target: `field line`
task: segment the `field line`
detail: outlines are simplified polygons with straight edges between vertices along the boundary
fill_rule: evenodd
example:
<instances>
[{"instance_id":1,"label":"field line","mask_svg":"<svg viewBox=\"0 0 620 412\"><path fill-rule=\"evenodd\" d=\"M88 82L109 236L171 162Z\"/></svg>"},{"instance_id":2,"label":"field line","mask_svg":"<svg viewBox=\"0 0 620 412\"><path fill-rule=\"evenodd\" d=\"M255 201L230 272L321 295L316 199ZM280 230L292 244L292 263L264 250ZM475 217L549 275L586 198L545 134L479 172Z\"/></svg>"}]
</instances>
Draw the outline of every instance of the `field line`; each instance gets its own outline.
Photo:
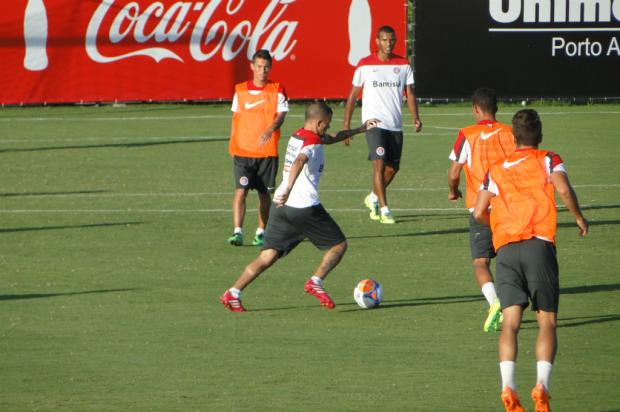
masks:
<instances>
[{"instance_id":1,"label":"field line","mask_svg":"<svg viewBox=\"0 0 620 412\"><path fill-rule=\"evenodd\" d=\"M121 141L123 142L128 141L136 141L140 142L145 141L159 141L182 140L189 140L204 141L228 139L230 135L205 135L203 136L169 136L165 137L147 136L142 137L138 136L130 137L91 137L71 138L49 139L37 139L33 138L15 139L0 139L0 142L5 143L43 143L41 142L49 143L60 142L58 143L73 142L79 143L81 142L104 141L114 141L112 142Z\"/></svg>"},{"instance_id":2,"label":"field line","mask_svg":"<svg viewBox=\"0 0 620 412\"><path fill-rule=\"evenodd\" d=\"M181 209L156 209L134 208L126 209L8 209L0 210L0 214L44 214L48 213L67 214L116 214L141 213L164 214L188 214L211 213L232 213L230 208ZM453 212L465 214L469 213L466 209L458 207L451 207L449 208L393 208L392 211L399 212ZM326 208L330 212L367 212L368 208ZM580 206L584 209L593 208L615 208L620 207L620 204L593 205L587 204ZM566 206L558 206L557 210L567 210ZM247 209L248 212L256 212L258 209Z\"/></svg>"},{"instance_id":3,"label":"field line","mask_svg":"<svg viewBox=\"0 0 620 412\"><path fill-rule=\"evenodd\" d=\"M129 209L10 209L0 210L0 214L39 214L50 213L69 214L73 213L80 214L100 214L135 213L156 213L160 214L203 213L231 213L231 209L227 208L199 209L139 209L131 208ZM404 212L442 212L446 211L467 213L466 209L454 208L394 208L393 211ZM367 208L327 208L331 212L367 212ZM257 209L248 208L246 212L256 212Z\"/></svg>"},{"instance_id":4,"label":"field line","mask_svg":"<svg viewBox=\"0 0 620 412\"><path fill-rule=\"evenodd\" d=\"M86 192L66 192L52 193L48 192L34 193L25 192L21 193L17 192L13 193L0 193L0 198L19 197L33 197L42 198L46 197L55 198L68 198L89 197L104 198L135 197L191 197L214 196L232 196L234 191L208 192L173 192L119 193L107 192L104 190L92 193ZM390 188L389 190L395 192L438 192L447 191L447 187L430 187L428 188ZM325 189L321 189L321 193L364 193L369 191L369 188L329 188ZM615 188L620 187L620 184L574 184L573 188Z\"/></svg>"},{"instance_id":5,"label":"field line","mask_svg":"<svg viewBox=\"0 0 620 412\"><path fill-rule=\"evenodd\" d=\"M221 119L231 119L231 114L223 114L221 115L193 115L171 116L118 116L84 117L76 117L72 116L66 117L59 116L49 117L42 116L34 117L0 117L0 122L43 122L48 121L52 122L67 121L71 122L76 121L82 122L123 121L158 121L181 120ZM559 116L572 115L615 115L620 114L620 111L614 111L603 110L599 111L569 111L547 112L539 112L540 115L555 115ZM423 113L423 117L472 116L471 111L465 112L439 113ZM303 118L303 115L291 114L286 117ZM509 115L514 112L499 112L498 115ZM334 118L335 122L340 119Z\"/></svg>"}]
</instances>

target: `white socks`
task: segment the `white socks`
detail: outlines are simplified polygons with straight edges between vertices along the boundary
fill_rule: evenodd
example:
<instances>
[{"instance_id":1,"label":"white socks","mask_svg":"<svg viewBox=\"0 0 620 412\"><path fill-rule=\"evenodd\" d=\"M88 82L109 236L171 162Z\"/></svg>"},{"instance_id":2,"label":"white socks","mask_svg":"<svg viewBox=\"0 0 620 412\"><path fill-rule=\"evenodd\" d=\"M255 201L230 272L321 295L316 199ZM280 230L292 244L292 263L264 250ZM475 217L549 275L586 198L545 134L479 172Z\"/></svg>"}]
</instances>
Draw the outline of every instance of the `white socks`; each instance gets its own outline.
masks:
<instances>
[{"instance_id":1,"label":"white socks","mask_svg":"<svg viewBox=\"0 0 620 412\"><path fill-rule=\"evenodd\" d=\"M481 289L484 296L489 304L490 307L497 297L496 291L493 282L488 282L483 285Z\"/></svg>"},{"instance_id":2,"label":"white socks","mask_svg":"<svg viewBox=\"0 0 620 412\"><path fill-rule=\"evenodd\" d=\"M511 361L502 361L499 363L502 382L502 389L507 386L516 391L516 384L514 379L516 362ZM546 390L549 391L549 386L551 375L553 365L549 362L545 361L537 361L537 383L542 383Z\"/></svg>"},{"instance_id":3,"label":"white socks","mask_svg":"<svg viewBox=\"0 0 620 412\"><path fill-rule=\"evenodd\" d=\"M514 379L515 373L515 369L516 363L512 361L501 361L499 364L500 368L500 372L502 381L502 389L507 386L516 391L516 384Z\"/></svg>"},{"instance_id":4,"label":"white socks","mask_svg":"<svg viewBox=\"0 0 620 412\"><path fill-rule=\"evenodd\" d=\"M234 231L233 233L235 234L239 233L240 234L244 233L243 232L241 227L236 227L235 226Z\"/></svg>"},{"instance_id":5,"label":"white socks","mask_svg":"<svg viewBox=\"0 0 620 412\"><path fill-rule=\"evenodd\" d=\"M323 283L323 279L317 276L312 276L311 278L314 284L322 287Z\"/></svg>"},{"instance_id":6,"label":"white socks","mask_svg":"<svg viewBox=\"0 0 620 412\"><path fill-rule=\"evenodd\" d=\"M551 375L553 365L549 362L545 361L537 361L537 383L542 383L547 391L549 391L549 386Z\"/></svg>"},{"instance_id":7,"label":"white socks","mask_svg":"<svg viewBox=\"0 0 620 412\"><path fill-rule=\"evenodd\" d=\"M382 215L385 215L390 213L389 208L386 206L382 207L381 207L380 211Z\"/></svg>"},{"instance_id":8,"label":"white socks","mask_svg":"<svg viewBox=\"0 0 620 412\"><path fill-rule=\"evenodd\" d=\"M230 288L229 291L232 296L236 299L238 299L240 298L241 290L234 288Z\"/></svg>"},{"instance_id":9,"label":"white socks","mask_svg":"<svg viewBox=\"0 0 620 412\"><path fill-rule=\"evenodd\" d=\"M264 234L265 230L262 228L257 228L256 231L256 235L260 235Z\"/></svg>"},{"instance_id":10,"label":"white socks","mask_svg":"<svg viewBox=\"0 0 620 412\"><path fill-rule=\"evenodd\" d=\"M378 198L374 192L371 192L369 196L371 202L376 203L377 203L379 199Z\"/></svg>"}]
</instances>

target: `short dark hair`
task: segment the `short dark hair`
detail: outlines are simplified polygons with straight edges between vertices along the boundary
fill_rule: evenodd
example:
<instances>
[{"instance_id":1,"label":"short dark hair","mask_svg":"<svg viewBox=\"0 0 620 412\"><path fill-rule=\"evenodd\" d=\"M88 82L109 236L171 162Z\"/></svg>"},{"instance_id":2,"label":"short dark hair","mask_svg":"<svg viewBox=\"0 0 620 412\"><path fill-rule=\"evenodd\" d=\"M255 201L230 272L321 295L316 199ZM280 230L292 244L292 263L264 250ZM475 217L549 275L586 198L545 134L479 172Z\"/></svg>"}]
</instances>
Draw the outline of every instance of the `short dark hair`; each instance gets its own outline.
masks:
<instances>
[{"instance_id":1,"label":"short dark hair","mask_svg":"<svg viewBox=\"0 0 620 412\"><path fill-rule=\"evenodd\" d=\"M388 25L383 25L377 30L376 37L379 38L381 33L385 33L395 35L396 34L394 28Z\"/></svg>"},{"instance_id":2,"label":"short dark hair","mask_svg":"<svg viewBox=\"0 0 620 412\"><path fill-rule=\"evenodd\" d=\"M256 51L252 57L252 62L256 62L254 61L258 58L260 58L268 61L271 66L272 62L272 57L268 49L260 49Z\"/></svg>"},{"instance_id":3,"label":"short dark hair","mask_svg":"<svg viewBox=\"0 0 620 412\"><path fill-rule=\"evenodd\" d=\"M535 110L529 109L524 109L519 111L513 116L512 121L513 133L515 137L517 145L520 145L536 147L542 142L542 123L538 114Z\"/></svg>"},{"instance_id":4,"label":"short dark hair","mask_svg":"<svg viewBox=\"0 0 620 412\"><path fill-rule=\"evenodd\" d=\"M486 87L482 87L475 90L472 96L472 104L480 107L483 112L490 113L495 115L498 109L497 104L497 98L495 90L491 88Z\"/></svg>"},{"instance_id":5,"label":"short dark hair","mask_svg":"<svg viewBox=\"0 0 620 412\"><path fill-rule=\"evenodd\" d=\"M312 119L317 119L333 115L333 111L325 102L321 101L314 101L307 106L305 112L305 121Z\"/></svg>"}]
</instances>

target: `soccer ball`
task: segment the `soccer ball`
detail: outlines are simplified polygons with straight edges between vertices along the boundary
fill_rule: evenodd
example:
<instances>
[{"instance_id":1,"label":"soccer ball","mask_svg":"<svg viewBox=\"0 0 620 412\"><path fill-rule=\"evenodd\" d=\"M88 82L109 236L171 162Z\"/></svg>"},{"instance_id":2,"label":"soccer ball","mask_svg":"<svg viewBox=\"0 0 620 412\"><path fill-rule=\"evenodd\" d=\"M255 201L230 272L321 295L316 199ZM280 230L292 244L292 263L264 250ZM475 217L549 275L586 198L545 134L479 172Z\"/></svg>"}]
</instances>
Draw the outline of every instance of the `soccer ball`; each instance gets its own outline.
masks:
<instances>
[{"instance_id":1,"label":"soccer ball","mask_svg":"<svg viewBox=\"0 0 620 412\"><path fill-rule=\"evenodd\" d=\"M365 279L358 282L353 293L354 299L361 308L368 309L378 306L383 301L383 291L381 285L376 281L372 279Z\"/></svg>"}]
</instances>

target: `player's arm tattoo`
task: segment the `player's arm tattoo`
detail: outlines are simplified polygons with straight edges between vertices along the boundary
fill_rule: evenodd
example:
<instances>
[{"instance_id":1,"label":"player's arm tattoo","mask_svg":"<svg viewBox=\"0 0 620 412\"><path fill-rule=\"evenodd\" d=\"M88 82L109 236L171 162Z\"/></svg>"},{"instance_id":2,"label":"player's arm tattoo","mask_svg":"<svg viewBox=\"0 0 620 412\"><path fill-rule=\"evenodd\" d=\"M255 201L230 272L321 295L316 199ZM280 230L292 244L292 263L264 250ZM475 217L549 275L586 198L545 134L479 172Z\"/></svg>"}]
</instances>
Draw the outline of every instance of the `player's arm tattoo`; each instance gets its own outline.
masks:
<instances>
[{"instance_id":1,"label":"player's arm tattoo","mask_svg":"<svg viewBox=\"0 0 620 412\"><path fill-rule=\"evenodd\" d=\"M336 143L356 135L376 126L379 121L372 119L368 120L358 128L339 131L335 136L330 135L326 135L322 136L323 144L331 144Z\"/></svg>"}]
</instances>

